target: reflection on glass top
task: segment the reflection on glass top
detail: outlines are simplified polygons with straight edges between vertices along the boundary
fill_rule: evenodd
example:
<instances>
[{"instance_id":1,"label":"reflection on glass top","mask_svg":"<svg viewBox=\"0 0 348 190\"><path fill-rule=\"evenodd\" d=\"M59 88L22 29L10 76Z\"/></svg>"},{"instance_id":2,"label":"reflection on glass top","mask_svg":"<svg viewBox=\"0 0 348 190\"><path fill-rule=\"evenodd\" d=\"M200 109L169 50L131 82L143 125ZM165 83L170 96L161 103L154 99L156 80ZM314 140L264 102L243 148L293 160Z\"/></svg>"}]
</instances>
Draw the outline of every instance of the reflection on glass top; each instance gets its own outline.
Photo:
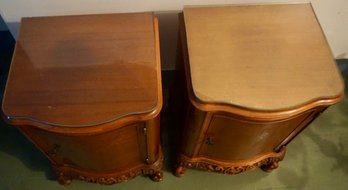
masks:
<instances>
[{"instance_id":1,"label":"reflection on glass top","mask_svg":"<svg viewBox=\"0 0 348 190\"><path fill-rule=\"evenodd\" d=\"M258 110L281 110L295 107L319 99L336 97L342 94L344 86L341 77L315 15L310 4L303 4L240 5L232 6L202 7L188 7L184 9L184 15L192 84L192 88L197 98L204 102L223 103Z\"/></svg>"},{"instance_id":2,"label":"reflection on glass top","mask_svg":"<svg viewBox=\"0 0 348 190\"><path fill-rule=\"evenodd\" d=\"M88 126L107 122L131 114L147 113L155 110L158 103L158 81L156 57L156 48L154 22L152 13L137 13L133 14L117 14L49 17L23 18L10 71L4 98L3 111L7 117L28 119L48 124L62 126Z\"/></svg>"}]
</instances>

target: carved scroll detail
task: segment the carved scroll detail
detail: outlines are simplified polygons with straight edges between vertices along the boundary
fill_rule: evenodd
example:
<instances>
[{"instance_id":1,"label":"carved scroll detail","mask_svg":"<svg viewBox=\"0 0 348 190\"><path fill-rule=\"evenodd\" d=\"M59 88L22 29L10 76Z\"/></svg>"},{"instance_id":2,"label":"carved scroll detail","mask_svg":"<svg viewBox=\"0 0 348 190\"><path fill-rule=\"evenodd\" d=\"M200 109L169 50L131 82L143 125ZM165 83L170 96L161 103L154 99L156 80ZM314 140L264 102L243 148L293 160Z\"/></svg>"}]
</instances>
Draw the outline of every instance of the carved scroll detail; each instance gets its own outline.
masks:
<instances>
[{"instance_id":1,"label":"carved scroll detail","mask_svg":"<svg viewBox=\"0 0 348 190\"><path fill-rule=\"evenodd\" d=\"M54 167L58 182L63 185L68 185L71 183L72 179L78 179L94 183L104 184L109 185L117 183L125 182L136 177L137 176L142 174L147 175L149 175L152 180L155 181L161 181L163 176L163 172L161 170L147 169L137 169L133 171L130 171L124 174L119 175L121 174L108 175L108 176L101 174L89 174L82 172L81 172L67 168L61 167Z\"/></svg>"},{"instance_id":2,"label":"carved scroll detail","mask_svg":"<svg viewBox=\"0 0 348 190\"><path fill-rule=\"evenodd\" d=\"M151 164L146 164L138 166L123 172L93 172L79 169L75 167L63 165L63 166L52 165L53 171L55 172L58 182L63 185L69 185L73 179L78 179L90 182L109 185L117 183L125 182L129 180L134 178L139 175L149 175L152 180L157 182L162 180L163 176L162 167L163 169L163 156L161 153L159 159L155 162Z\"/></svg>"},{"instance_id":3,"label":"carved scroll detail","mask_svg":"<svg viewBox=\"0 0 348 190\"><path fill-rule=\"evenodd\" d=\"M246 171L254 169L259 167L264 170L268 172L278 167L278 163L282 160L285 154L285 146L277 153L272 153L268 155L252 160L241 161L237 162L222 162L206 158L190 158L186 156L181 155L178 166L174 174L179 177L183 175L185 171L184 168L195 168L212 172L215 172L227 174L237 174Z\"/></svg>"},{"instance_id":4,"label":"carved scroll detail","mask_svg":"<svg viewBox=\"0 0 348 190\"><path fill-rule=\"evenodd\" d=\"M137 176L141 174L141 171L132 171L128 173L123 175L111 177L104 177L90 176L86 176L80 175L79 174L78 179L86 181L95 183L111 185L112 184L118 183L125 182L136 177Z\"/></svg>"}]
</instances>

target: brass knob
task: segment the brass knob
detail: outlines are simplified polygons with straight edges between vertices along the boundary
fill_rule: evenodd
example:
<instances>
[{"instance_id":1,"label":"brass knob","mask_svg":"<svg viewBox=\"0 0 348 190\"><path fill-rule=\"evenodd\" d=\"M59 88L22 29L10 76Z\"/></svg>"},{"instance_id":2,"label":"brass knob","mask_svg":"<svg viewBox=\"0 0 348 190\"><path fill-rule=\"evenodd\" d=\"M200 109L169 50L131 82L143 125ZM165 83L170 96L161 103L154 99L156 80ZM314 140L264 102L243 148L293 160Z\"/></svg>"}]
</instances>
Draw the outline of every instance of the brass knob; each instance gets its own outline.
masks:
<instances>
[{"instance_id":1,"label":"brass knob","mask_svg":"<svg viewBox=\"0 0 348 190\"><path fill-rule=\"evenodd\" d=\"M53 148L46 153L51 156L56 156L57 153L59 148L60 148L60 145L55 144Z\"/></svg>"},{"instance_id":2,"label":"brass knob","mask_svg":"<svg viewBox=\"0 0 348 190\"><path fill-rule=\"evenodd\" d=\"M205 140L205 144L210 145L214 145L213 137L207 137Z\"/></svg>"}]
</instances>

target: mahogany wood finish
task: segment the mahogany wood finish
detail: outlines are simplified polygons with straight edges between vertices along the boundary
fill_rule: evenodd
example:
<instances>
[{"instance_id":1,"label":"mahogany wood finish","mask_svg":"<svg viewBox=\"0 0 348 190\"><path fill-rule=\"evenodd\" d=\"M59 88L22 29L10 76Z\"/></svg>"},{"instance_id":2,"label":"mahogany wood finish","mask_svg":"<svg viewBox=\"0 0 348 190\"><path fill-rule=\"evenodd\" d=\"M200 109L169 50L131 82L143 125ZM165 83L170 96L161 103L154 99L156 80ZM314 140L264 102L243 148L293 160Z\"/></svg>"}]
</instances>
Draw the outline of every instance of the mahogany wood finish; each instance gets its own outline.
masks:
<instances>
[{"instance_id":1,"label":"mahogany wood finish","mask_svg":"<svg viewBox=\"0 0 348 190\"><path fill-rule=\"evenodd\" d=\"M182 133L182 143L178 158L178 164L175 171L175 176L182 176L185 172L185 168L196 168L204 170L229 174L236 174L259 167L268 172L278 167L278 162L284 158L287 145L321 113L329 106L340 101L343 97L344 87L338 71L332 60L324 62L326 56L332 57L312 11L310 4L291 4L287 5L276 4L268 5L227 6L213 7L186 7L180 18L180 32L181 44L178 67L181 72L181 85L186 87L187 91L186 107L186 119ZM314 23L312 30L314 38L304 42L300 41L295 48L305 48L301 45L314 42L325 47L318 47L319 51L304 50L307 54L299 54L287 51L291 49L293 45L286 41L288 35L294 40L307 35L307 30L299 30L297 22L302 26L307 22ZM308 57L316 59L323 64L329 76L326 80L311 78L313 75L322 73L320 69L314 70L308 70L308 75L295 75L302 68L295 65L305 65L309 68L316 68L317 61L307 62ZM276 73L271 76L278 76L276 72L283 72L278 78L261 78L261 82L252 80L244 75L245 71ZM256 98L250 100L238 96L238 90L249 92L248 88L257 88L261 94L268 94L268 99L260 98L258 94L248 94L248 98ZM279 97L274 95L278 91L283 94L281 88L289 88L285 85L291 85L291 89L296 89L295 98L290 96ZM244 51L251 51L250 56L256 48L258 55L264 53L263 60L252 58L244 60ZM267 53L270 49L257 49L265 44L272 50L274 45L282 57L279 61L272 58L279 56ZM259 44L248 44L249 49L245 49L232 43L239 43L239 39L249 39ZM310 80L314 82L305 89L301 86L296 87L297 80ZM293 18L294 14L307 15L304 22ZM293 60L300 62L288 66L288 55L295 56ZM209 80L219 78L221 74L226 77L212 85ZM273 14L276 19L272 21L262 19L267 11L266 17ZM278 41L277 32L282 32L285 41ZM240 89L224 89L227 85L240 86ZM285 102L285 108L273 109L283 106L279 104L278 98ZM268 44L273 38L277 38L278 44ZM206 91L207 87L199 83L211 85L210 89L215 92ZM284 75L289 75L288 79L293 81L282 81ZM209 17L227 19L211 21ZM230 20L226 18L239 18L242 20ZM306 94L309 98L302 98L301 94ZM218 70L225 73L211 73ZM222 90L225 94L221 95L217 92ZM210 49L212 54L203 52ZM241 57L231 58L230 54ZM213 36L221 33L226 36ZM230 46L234 49L223 49ZM297 98L301 102L293 102ZM269 82L268 88L263 87ZM288 24L294 25L289 28ZM256 25L261 28L252 27ZM270 65L266 67L261 64ZM206 62L215 59L216 61ZM213 67L223 67L218 69Z\"/></svg>"},{"instance_id":2,"label":"mahogany wood finish","mask_svg":"<svg viewBox=\"0 0 348 190\"><path fill-rule=\"evenodd\" d=\"M148 175L155 181L162 180L163 157L160 145L160 112L162 105L161 75L160 63L158 25L157 18L151 13L133 13L129 14L114 14L23 18L3 100L3 110L5 121L20 129L49 159L59 182L65 185L70 183L74 178L104 184L112 184L126 181L141 174Z\"/></svg>"}]
</instances>

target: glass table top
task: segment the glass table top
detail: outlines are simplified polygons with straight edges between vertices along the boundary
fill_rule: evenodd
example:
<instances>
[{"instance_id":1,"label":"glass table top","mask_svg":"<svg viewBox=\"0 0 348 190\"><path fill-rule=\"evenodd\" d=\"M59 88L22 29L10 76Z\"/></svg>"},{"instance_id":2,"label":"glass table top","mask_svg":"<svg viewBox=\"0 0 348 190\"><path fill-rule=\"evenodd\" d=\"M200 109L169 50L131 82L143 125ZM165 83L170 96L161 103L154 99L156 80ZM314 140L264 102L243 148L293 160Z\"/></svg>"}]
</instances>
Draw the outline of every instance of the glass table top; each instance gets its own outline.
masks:
<instances>
[{"instance_id":1,"label":"glass table top","mask_svg":"<svg viewBox=\"0 0 348 190\"><path fill-rule=\"evenodd\" d=\"M159 63L156 56L157 41L153 13L130 13L128 14L115 14L24 18L22 21L3 101L3 109L5 116L11 119L27 119L51 125L77 127L95 125L111 121L127 115L146 113L154 111L158 105L160 92Z\"/></svg>"}]
</instances>

